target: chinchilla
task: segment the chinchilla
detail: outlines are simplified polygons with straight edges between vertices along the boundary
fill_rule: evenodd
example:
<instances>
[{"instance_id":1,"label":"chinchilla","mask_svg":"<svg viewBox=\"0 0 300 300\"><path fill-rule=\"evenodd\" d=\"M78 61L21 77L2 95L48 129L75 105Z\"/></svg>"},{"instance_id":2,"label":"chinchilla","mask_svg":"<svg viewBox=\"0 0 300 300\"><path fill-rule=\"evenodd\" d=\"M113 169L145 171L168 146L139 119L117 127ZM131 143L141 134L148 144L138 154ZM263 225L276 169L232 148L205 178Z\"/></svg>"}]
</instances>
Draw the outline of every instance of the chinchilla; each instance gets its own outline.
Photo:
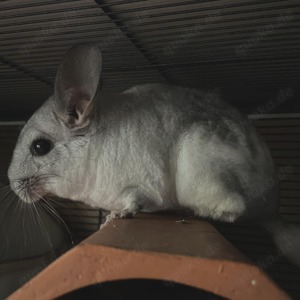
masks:
<instances>
[{"instance_id":1,"label":"chinchilla","mask_svg":"<svg viewBox=\"0 0 300 300\"><path fill-rule=\"evenodd\" d=\"M193 89L159 84L148 84L133 87L119 94L105 94L101 88L102 55L97 45L81 45L73 46L65 55L57 72L53 95L37 110L24 127L19 137L8 173L12 189L24 201L29 203L37 201L44 196L51 195L82 201L91 206L110 211L107 222L119 217L127 217L139 211L151 212L165 210L189 209L197 216L228 222L233 222L240 219L252 218L271 232L280 250L300 266L300 230L281 221L278 211L279 195L277 173L269 151L249 120L228 104L224 103L216 96Z\"/></svg>"}]
</instances>

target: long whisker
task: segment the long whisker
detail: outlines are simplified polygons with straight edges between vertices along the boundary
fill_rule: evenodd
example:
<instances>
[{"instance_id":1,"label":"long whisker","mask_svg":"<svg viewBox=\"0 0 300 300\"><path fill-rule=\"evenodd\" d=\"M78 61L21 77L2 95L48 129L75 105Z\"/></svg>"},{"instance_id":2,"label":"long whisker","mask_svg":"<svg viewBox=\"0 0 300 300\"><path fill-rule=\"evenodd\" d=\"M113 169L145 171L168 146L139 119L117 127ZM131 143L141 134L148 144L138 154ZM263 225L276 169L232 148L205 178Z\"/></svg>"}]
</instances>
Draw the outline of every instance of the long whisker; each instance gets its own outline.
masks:
<instances>
[{"instance_id":1,"label":"long whisker","mask_svg":"<svg viewBox=\"0 0 300 300\"><path fill-rule=\"evenodd\" d=\"M25 218L23 214L22 226L24 234L24 244L26 248L26 237L25 222ZM26 202L24 202L20 200L20 202L19 200L20 206L19 216L21 219L21 211L24 211L25 203ZM30 236L30 231L29 234ZM31 207L30 208L31 210Z\"/></svg>"},{"instance_id":2,"label":"long whisker","mask_svg":"<svg viewBox=\"0 0 300 300\"><path fill-rule=\"evenodd\" d=\"M66 159L64 158L59 158L61 159L56 159L46 164L45 164L38 169L32 177L35 177L44 167L45 169L45 167L57 162L58 161Z\"/></svg>"},{"instance_id":3,"label":"long whisker","mask_svg":"<svg viewBox=\"0 0 300 300\"><path fill-rule=\"evenodd\" d=\"M41 203L44 208L51 214L55 217L62 223L66 230L70 238L72 244L74 244L74 242L73 237L69 228L65 222L55 209L55 208L48 203L45 199L41 198L42 202Z\"/></svg>"},{"instance_id":4,"label":"long whisker","mask_svg":"<svg viewBox=\"0 0 300 300\"><path fill-rule=\"evenodd\" d=\"M37 214L38 218L38 220L43 231L43 233L45 237L48 241L50 246L51 246L53 253L54 251L54 249L52 243L48 234L46 230L42 221L42 219L34 202L32 201L33 206ZM39 197L40 197L34 190L30 189L31 191L32 192L38 196Z\"/></svg>"},{"instance_id":5,"label":"long whisker","mask_svg":"<svg viewBox=\"0 0 300 300\"><path fill-rule=\"evenodd\" d=\"M14 202L16 198L17 199L17 203L15 209L17 213L19 208L18 220L19 219L21 218L21 213L23 209L24 202L16 195L15 196L13 200Z\"/></svg>"},{"instance_id":6,"label":"long whisker","mask_svg":"<svg viewBox=\"0 0 300 300\"><path fill-rule=\"evenodd\" d=\"M32 177L35 177L41 170L47 166L48 166L60 160L65 159L66 158L62 158L60 159L56 159L52 161L48 162L50 163L45 164L38 169L33 175Z\"/></svg>"},{"instance_id":7,"label":"long whisker","mask_svg":"<svg viewBox=\"0 0 300 300\"><path fill-rule=\"evenodd\" d=\"M22 198L21 196L23 195L23 199L26 194L25 190L26 192L26 190L22 184L19 184L19 185L15 187L15 190L16 194L20 195L21 199Z\"/></svg>"},{"instance_id":8,"label":"long whisker","mask_svg":"<svg viewBox=\"0 0 300 300\"><path fill-rule=\"evenodd\" d=\"M51 198L44 196L49 202L53 202L54 204L55 205L60 206L67 209L72 212L72 213L80 218L84 221L83 217L81 216L83 215L81 215L73 209L69 207L68 206L61 203ZM52 207L54 207L53 205Z\"/></svg>"},{"instance_id":9,"label":"long whisker","mask_svg":"<svg viewBox=\"0 0 300 300\"><path fill-rule=\"evenodd\" d=\"M32 219L34 224L38 227L40 226L38 220L38 216L35 214L34 209L32 204L34 203L25 204L23 201L24 208L25 206L27 211L29 210L29 215L31 216L31 220ZM24 230L25 244L26 246L26 230ZM27 224L29 229L31 229L31 228L28 222L25 223ZM29 233L29 240L31 236L30 230ZM25 220L25 218L22 219ZM23 223L24 225L24 222Z\"/></svg>"},{"instance_id":10,"label":"long whisker","mask_svg":"<svg viewBox=\"0 0 300 300\"><path fill-rule=\"evenodd\" d=\"M41 204L44 208L54 216L63 224L67 231L69 236L70 236L71 242L74 243L73 238L69 229L66 223L65 222L58 213L53 206L50 205L44 197L40 195L36 192L32 190L32 192L36 194L42 201ZM42 205L43 202L44 205Z\"/></svg>"},{"instance_id":11,"label":"long whisker","mask_svg":"<svg viewBox=\"0 0 300 300\"><path fill-rule=\"evenodd\" d=\"M4 201L10 193L13 193L14 194L12 190L10 189L6 189L8 190L3 190L5 191L1 193L5 193L2 195Z\"/></svg>"},{"instance_id":12,"label":"long whisker","mask_svg":"<svg viewBox=\"0 0 300 300\"><path fill-rule=\"evenodd\" d=\"M8 189L10 189L10 185L9 184L7 185L3 186L5 187L0 188L0 191Z\"/></svg>"},{"instance_id":13,"label":"long whisker","mask_svg":"<svg viewBox=\"0 0 300 300\"><path fill-rule=\"evenodd\" d=\"M33 178L37 181L41 181L39 180L47 179L53 177L61 177L55 174L39 174L41 175L37 175Z\"/></svg>"},{"instance_id":14,"label":"long whisker","mask_svg":"<svg viewBox=\"0 0 300 300\"><path fill-rule=\"evenodd\" d=\"M46 196L44 196L45 199L56 204L65 208L69 209L69 207L53 199Z\"/></svg>"},{"instance_id":15,"label":"long whisker","mask_svg":"<svg viewBox=\"0 0 300 300\"><path fill-rule=\"evenodd\" d=\"M16 195L10 190L8 190L8 192L7 190L3 196L2 196L4 201L2 202L4 206L5 205L6 205L6 209L4 210L8 211L9 211L9 210L13 204L14 202L14 200L15 198L11 201L7 202L6 200L12 193L15 197Z\"/></svg>"}]
</instances>

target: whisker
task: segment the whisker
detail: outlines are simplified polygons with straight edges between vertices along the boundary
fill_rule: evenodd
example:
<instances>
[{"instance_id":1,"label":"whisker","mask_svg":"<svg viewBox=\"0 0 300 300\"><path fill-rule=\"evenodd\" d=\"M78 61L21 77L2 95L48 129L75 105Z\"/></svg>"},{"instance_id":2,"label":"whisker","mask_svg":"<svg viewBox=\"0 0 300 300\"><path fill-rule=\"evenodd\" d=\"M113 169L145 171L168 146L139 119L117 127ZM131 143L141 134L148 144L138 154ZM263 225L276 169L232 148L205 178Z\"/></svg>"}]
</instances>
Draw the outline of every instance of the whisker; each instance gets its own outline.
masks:
<instances>
[{"instance_id":1,"label":"whisker","mask_svg":"<svg viewBox=\"0 0 300 300\"><path fill-rule=\"evenodd\" d=\"M8 205L7 210L10 210L11 208L14 204L16 200L17 199L18 200L18 196L14 194L12 199L11 200ZM6 196L8 197L11 195L9 194ZM17 202L18 205L18 201Z\"/></svg>"},{"instance_id":2,"label":"whisker","mask_svg":"<svg viewBox=\"0 0 300 300\"><path fill-rule=\"evenodd\" d=\"M20 184L21 185L16 186L15 191L16 195L17 193L21 198L25 198L23 197L26 196L26 188L24 188L24 186Z\"/></svg>"},{"instance_id":3,"label":"whisker","mask_svg":"<svg viewBox=\"0 0 300 300\"><path fill-rule=\"evenodd\" d=\"M45 199L41 198L42 200L41 204L47 211L55 217L62 223L66 230L70 238L72 244L74 244L74 242L72 234L67 225L63 219L55 209L55 208L48 203Z\"/></svg>"},{"instance_id":4,"label":"whisker","mask_svg":"<svg viewBox=\"0 0 300 300\"><path fill-rule=\"evenodd\" d=\"M4 191L3 189L1 193L0 194L1 201L0 204L3 205L9 205L14 202L12 201L7 201L8 199L8 197L10 197L9 200L11 200L11 197L9 196L16 196L16 194L9 188L5 190Z\"/></svg>"},{"instance_id":5,"label":"whisker","mask_svg":"<svg viewBox=\"0 0 300 300\"><path fill-rule=\"evenodd\" d=\"M24 209L25 202L21 201L21 209ZM25 218L23 215L23 223L22 221L23 227L21 228L25 228ZM25 247L26 245L26 232L24 229L24 233ZM20 211L20 215L21 217L21 213ZM31 207L30 208L31 210Z\"/></svg>"},{"instance_id":6,"label":"whisker","mask_svg":"<svg viewBox=\"0 0 300 300\"><path fill-rule=\"evenodd\" d=\"M21 218L21 213L23 208L24 202L16 195L15 194L14 200L14 202L16 198L17 199L17 203L15 207L15 210L17 213L19 208L18 220L19 219Z\"/></svg>"},{"instance_id":7,"label":"whisker","mask_svg":"<svg viewBox=\"0 0 300 300\"><path fill-rule=\"evenodd\" d=\"M72 243L74 243L73 238L69 229L66 223L65 222L54 208L48 203L44 197L40 195L36 192L33 189L32 192L36 194L42 201L40 204L42 205L42 207L46 209L50 213L54 216L63 224L67 231ZM44 206L42 204L43 202Z\"/></svg>"},{"instance_id":8,"label":"whisker","mask_svg":"<svg viewBox=\"0 0 300 300\"><path fill-rule=\"evenodd\" d=\"M28 206L28 207L31 214L32 214L34 223L36 226L39 226L38 215L35 215L34 211L32 211L37 209L34 207L34 203L32 202L26 205Z\"/></svg>"},{"instance_id":9,"label":"whisker","mask_svg":"<svg viewBox=\"0 0 300 300\"><path fill-rule=\"evenodd\" d=\"M55 174L41 174L39 175L34 178L35 184L37 186L41 184L53 184L56 182L53 182L49 181L49 178L57 177L61 177Z\"/></svg>"},{"instance_id":10,"label":"whisker","mask_svg":"<svg viewBox=\"0 0 300 300\"><path fill-rule=\"evenodd\" d=\"M57 177L61 177L55 174L39 174L41 175L37 175L33 178L36 180L38 180L46 178Z\"/></svg>"},{"instance_id":11,"label":"whisker","mask_svg":"<svg viewBox=\"0 0 300 300\"><path fill-rule=\"evenodd\" d=\"M32 203L27 204L22 201L23 203L22 207L26 207L26 212L29 211L29 214L31 218L33 221L33 225L34 223L36 227L39 227L38 219L34 211ZM26 230L24 230L25 244L26 247ZM29 239L31 235L31 234L30 230L28 230L29 234ZM23 218L23 225L25 221L25 218ZM28 225L28 228L31 229L30 225ZM29 222L26 222L26 224L29 224ZM28 214L26 214L26 218L27 216Z\"/></svg>"},{"instance_id":12,"label":"whisker","mask_svg":"<svg viewBox=\"0 0 300 300\"><path fill-rule=\"evenodd\" d=\"M72 213L80 218L84 221L83 217L81 216L83 215L81 215L73 209L69 207L68 206L61 203L51 198L44 196L48 201L52 202L57 205L62 206L62 207L67 209L71 211Z\"/></svg>"},{"instance_id":13,"label":"whisker","mask_svg":"<svg viewBox=\"0 0 300 300\"><path fill-rule=\"evenodd\" d=\"M66 158L59 158L61 159L56 159L46 164L45 164L38 169L33 175L32 177L35 177L37 174L39 172L45 167L50 165L51 164L55 163L60 160L64 160Z\"/></svg>"},{"instance_id":14,"label":"whisker","mask_svg":"<svg viewBox=\"0 0 300 300\"><path fill-rule=\"evenodd\" d=\"M46 164L45 164L38 169L33 175L32 177L35 177L38 173L39 172L45 167L50 165L51 164L52 164L58 161L59 160L63 159L61 158L62 159L57 159L50 162Z\"/></svg>"},{"instance_id":15,"label":"whisker","mask_svg":"<svg viewBox=\"0 0 300 300\"><path fill-rule=\"evenodd\" d=\"M8 185L3 186L5 187L0 188L0 191L7 189L11 188L10 187L9 183Z\"/></svg>"},{"instance_id":16,"label":"whisker","mask_svg":"<svg viewBox=\"0 0 300 300\"><path fill-rule=\"evenodd\" d=\"M44 182L45 185L46 184L54 184L56 183L51 181L48 181ZM44 183L43 182L38 182L34 185L38 187L39 186L42 184Z\"/></svg>"},{"instance_id":17,"label":"whisker","mask_svg":"<svg viewBox=\"0 0 300 300\"><path fill-rule=\"evenodd\" d=\"M4 200L5 200L10 193L13 193L14 194L12 190L10 189L6 189L8 190L4 190L4 194L2 196Z\"/></svg>"},{"instance_id":18,"label":"whisker","mask_svg":"<svg viewBox=\"0 0 300 300\"><path fill-rule=\"evenodd\" d=\"M53 199L46 196L44 196L45 199L51 202L55 202L54 203L68 209L69 207Z\"/></svg>"},{"instance_id":19,"label":"whisker","mask_svg":"<svg viewBox=\"0 0 300 300\"><path fill-rule=\"evenodd\" d=\"M42 219L34 202L32 201L33 206L37 214L37 219L42 229L43 233L45 237L48 241L50 246L51 246L53 253L54 251L54 249L50 238L49 235L46 230L42 221ZM31 189L31 193L32 192L35 194L39 197L40 197L35 191Z\"/></svg>"}]
</instances>

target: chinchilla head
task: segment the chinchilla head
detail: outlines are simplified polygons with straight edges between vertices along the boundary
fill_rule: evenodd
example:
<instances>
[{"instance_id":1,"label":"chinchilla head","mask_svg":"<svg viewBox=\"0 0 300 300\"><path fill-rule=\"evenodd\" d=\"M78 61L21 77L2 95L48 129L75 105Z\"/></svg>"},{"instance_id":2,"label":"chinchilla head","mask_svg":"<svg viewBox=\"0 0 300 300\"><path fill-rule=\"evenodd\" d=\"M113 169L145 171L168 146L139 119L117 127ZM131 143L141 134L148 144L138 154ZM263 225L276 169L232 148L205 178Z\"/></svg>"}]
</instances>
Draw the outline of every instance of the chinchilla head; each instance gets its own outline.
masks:
<instances>
[{"instance_id":1,"label":"chinchilla head","mask_svg":"<svg viewBox=\"0 0 300 300\"><path fill-rule=\"evenodd\" d=\"M76 45L68 51L62 61L57 72L53 94L29 120L22 130L16 145L8 172L11 188L24 202L32 202L39 200L42 196L51 194L61 197L75 198L84 190L87 180L86 169L81 166L88 166L84 160L88 158L88 153L89 138L95 114L94 103L100 89L100 79L102 64L101 52L96 45Z\"/></svg>"}]
</instances>

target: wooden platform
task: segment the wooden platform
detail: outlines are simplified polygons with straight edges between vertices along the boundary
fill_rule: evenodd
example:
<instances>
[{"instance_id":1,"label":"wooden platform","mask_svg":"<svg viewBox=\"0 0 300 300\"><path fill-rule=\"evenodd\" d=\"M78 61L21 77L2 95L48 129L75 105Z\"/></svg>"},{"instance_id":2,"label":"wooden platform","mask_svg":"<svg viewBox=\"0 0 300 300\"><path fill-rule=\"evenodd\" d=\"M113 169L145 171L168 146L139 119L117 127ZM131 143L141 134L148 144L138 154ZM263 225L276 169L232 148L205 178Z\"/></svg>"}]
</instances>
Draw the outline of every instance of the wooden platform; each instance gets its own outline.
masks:
<instances>
[{"instance_id":1,"label":"wooden platform","mask_svg":"<svg viewBox=\"0 0 300 300\"><path fill-rule=\"evenodd\" d=\"M207 222L193 219L182 219L177 216L171 216L140 214L135 219L117 220L100 230L58 259L24 286L9 297L10 300L47 300L54 299L69 292L92 284L125 279L155 279L176 282L201 289L229 299L250 300L268 299L277 300L290 299L288 295L280 289L261 271L217 232L214 227Z\"/></svg>"}]
</instances>

